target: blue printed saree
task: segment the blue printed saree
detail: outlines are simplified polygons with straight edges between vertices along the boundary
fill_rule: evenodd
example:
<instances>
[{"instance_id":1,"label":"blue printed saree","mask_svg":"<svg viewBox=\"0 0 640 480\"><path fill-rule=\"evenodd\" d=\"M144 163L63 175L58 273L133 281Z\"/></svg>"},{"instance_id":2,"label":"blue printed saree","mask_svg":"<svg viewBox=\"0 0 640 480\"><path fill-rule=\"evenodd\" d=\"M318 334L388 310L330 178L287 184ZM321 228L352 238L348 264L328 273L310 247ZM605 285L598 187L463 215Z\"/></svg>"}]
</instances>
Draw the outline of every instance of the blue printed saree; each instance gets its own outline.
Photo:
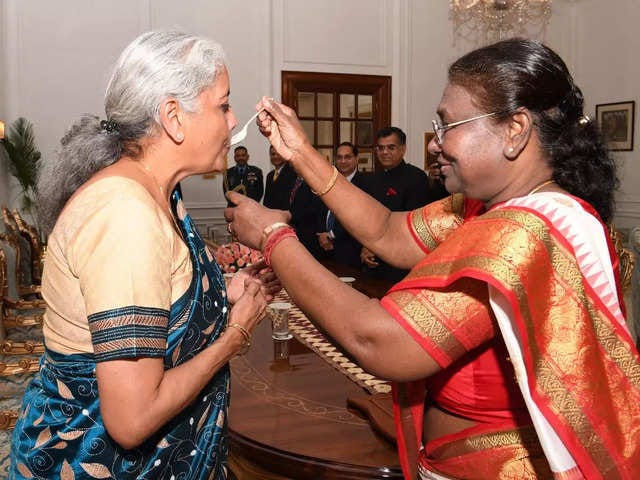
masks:
<instances>
[{"instance_id":1,"label":"blue printed saree","mask_svg":"<svg viewBox=\"0 0 640 480\"><path fill-rule=\"evenodd\" d=\"M227 475L227 449L226 438L229 389L229 365L219 370L194 401L177 416L136 449L124 450L108 435L101 417L95 368L97 361L111 360L108 342L137 335L143 328L144 341L129 349L122 347L112 358L164 357L165 368L169 369L187 361L217 339L226 326L228 308L223 278L188 214L184 210L180 196L176 190L171 198L172 210L181 234L189 249L193 272L192 280L185 293L166 310L139 305L99 312L88 316L95 350L94 354L76 354L66 355L47 350L42 359L40 371L26 392L12 441L10 477L18 479L28 478L45 479L115 478L120 479L224 479Z\"/></svg>"}]
</instances>

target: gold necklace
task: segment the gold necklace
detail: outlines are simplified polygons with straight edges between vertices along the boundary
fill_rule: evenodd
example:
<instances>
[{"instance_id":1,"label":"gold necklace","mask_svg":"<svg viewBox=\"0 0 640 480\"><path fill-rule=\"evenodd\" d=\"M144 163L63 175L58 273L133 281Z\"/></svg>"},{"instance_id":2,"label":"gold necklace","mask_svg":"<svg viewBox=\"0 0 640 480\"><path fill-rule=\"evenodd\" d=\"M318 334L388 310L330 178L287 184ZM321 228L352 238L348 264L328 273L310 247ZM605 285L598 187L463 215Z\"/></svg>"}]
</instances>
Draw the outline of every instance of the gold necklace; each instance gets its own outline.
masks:
<instances>
[{"instance_id":1,"label":"gold necklace","mask_svg":"<svg viewBox=\"0 0 640 480\"><path fill-rule=\"evenodd\" d=\"M545 181L533 188L527 195L531 195L537 192L544 187L553 183L556 183L555 180L551 179L546 181Z\"/></svg>"},{"instance_id":2,"label":"gold necklace","mask_svg":"<svg viewBox=\"0 0 640 480\"><path fill-rule=\"evenodd\" d=\"M151 178L158 189L160 193L162 198L168 203L168 199L165 196L165 192L164 187L160 184L155 176L148 166L141 160L138 160L138 162L147 176Z\"/></svg>"},{"instance_id":3,"label":"gold necklace","mask_svg":"<svg viewBox=\"0 0 640 480\"><path fill-rule=\"evenodd\" d=\"M170 199L165 196L164 192L164 188L160 184L153 173L149 168L141 159L136 162L142 167L145 174L151 178L157 187L160 192L161 196L165 203L165 206L161 206L172 223L174 228L178 235L182 236L180 228L172 212L170 203Z\"/></svg>"}]
</instances>

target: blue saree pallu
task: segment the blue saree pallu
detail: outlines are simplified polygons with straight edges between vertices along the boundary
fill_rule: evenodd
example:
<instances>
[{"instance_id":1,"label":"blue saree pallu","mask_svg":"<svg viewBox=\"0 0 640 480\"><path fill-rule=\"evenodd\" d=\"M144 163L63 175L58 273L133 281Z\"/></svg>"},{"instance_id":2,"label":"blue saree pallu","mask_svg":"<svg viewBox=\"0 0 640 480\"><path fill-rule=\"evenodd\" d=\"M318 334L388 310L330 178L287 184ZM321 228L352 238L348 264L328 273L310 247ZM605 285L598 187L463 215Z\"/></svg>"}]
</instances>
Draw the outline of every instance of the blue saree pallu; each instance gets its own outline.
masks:
<instances>
[{"instance_id":1,"label":"blue saree pallu","mask_svg":"<svg viewBox=\"0 0 640 480\"><path fill-rule=\"evenodd\" d=\"M97 478L191 480L227 478L227 411L229 399L229 366L222 367L190 405L137 448L130 450L122 449L107 433L100 412L97 382L95 375L96 361L105 361L94 354L64 355L48 350L42 358L40 371L26 391L21 412L12 440L10 479L93 479ZM187 361L208 346L220 336L227 323L228 307L223 277L189 216L182 207L179 192L172 193L172 210L183 237L188 246L193 267L192 282L183 296L171 306L170 312L142 306L131 306L90 315L89 323L111 317L169 317L168 328L145 328L145 335L166 340L166 349L133 348L129 358L163 356L166 370ZM136 326L120 325L102 333L104 340L128 335L127 329ZM98 335L93 334L94 345ZM117 358L128 358L120 354Z\"/></svg>"}]
</instances>

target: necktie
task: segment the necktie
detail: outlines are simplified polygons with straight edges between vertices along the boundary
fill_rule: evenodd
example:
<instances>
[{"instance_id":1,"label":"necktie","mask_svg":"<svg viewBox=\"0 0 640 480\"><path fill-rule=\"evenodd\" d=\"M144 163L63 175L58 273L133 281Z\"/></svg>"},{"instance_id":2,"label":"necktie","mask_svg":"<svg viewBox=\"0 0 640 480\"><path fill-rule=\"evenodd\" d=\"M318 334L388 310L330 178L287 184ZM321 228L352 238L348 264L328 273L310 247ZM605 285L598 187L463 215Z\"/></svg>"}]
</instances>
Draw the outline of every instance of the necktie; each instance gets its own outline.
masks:
<instances>
[{"instance_id":1,"label":"necktie","mask_svg":"<svg viewBox=\"0 0 640 480\"><path fill-rule=\"evenodd\" d=\"M303 182L303 181L302 177L297 177L293 187L290 194L290 205L292 205L297 191Z\"/></svg>"},{"instance_id":2,"label":"necktie","mask_svg":"<svg viewBox=\"0 0 640 480\"><path fill-rule=\"evenodd\" d=\"M331 210L329 210L327 216L326 222L326 226L327 232L331 232L333 229L335 225L335 216Z\"/></svg>"},{"instance_id":3,"label":"necktie","mask_svg":"<svg viewBox=\"0 0 640 480\"><path fill-rule=\"evenodd\" d=\"M273 181L276 181L280 172L280 169L276 169L274 170Z\"/></svg>"}]
</instances>

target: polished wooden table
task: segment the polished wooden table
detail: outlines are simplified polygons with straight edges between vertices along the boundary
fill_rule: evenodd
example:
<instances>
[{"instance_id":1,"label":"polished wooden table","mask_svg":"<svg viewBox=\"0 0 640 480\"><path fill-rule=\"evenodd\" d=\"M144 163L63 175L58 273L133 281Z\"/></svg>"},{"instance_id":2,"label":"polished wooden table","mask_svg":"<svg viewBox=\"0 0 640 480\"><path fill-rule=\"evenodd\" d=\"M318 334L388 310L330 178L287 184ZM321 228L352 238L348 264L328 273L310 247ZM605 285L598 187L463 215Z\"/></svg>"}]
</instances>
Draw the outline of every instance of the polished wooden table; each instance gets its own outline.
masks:
<instances>
[{"instance_id":1,"label":"polished wooden table","mask_svg":"<svg viewBox=\"0 0 640 480\"><path fill-rule=\"evenodd\" d=\"M239 480L258 479L398 479L402 478L395 445L375 432L366 420L358 412L347 409L347 397L366 395L365 391L295 338L285 342L277 342L271 339L271 327L268 321L264 321L255 329L253 345L248 353L231 361L232 379L231 404L229 414L230 467Z\"/></svg>"}]
</instances>

